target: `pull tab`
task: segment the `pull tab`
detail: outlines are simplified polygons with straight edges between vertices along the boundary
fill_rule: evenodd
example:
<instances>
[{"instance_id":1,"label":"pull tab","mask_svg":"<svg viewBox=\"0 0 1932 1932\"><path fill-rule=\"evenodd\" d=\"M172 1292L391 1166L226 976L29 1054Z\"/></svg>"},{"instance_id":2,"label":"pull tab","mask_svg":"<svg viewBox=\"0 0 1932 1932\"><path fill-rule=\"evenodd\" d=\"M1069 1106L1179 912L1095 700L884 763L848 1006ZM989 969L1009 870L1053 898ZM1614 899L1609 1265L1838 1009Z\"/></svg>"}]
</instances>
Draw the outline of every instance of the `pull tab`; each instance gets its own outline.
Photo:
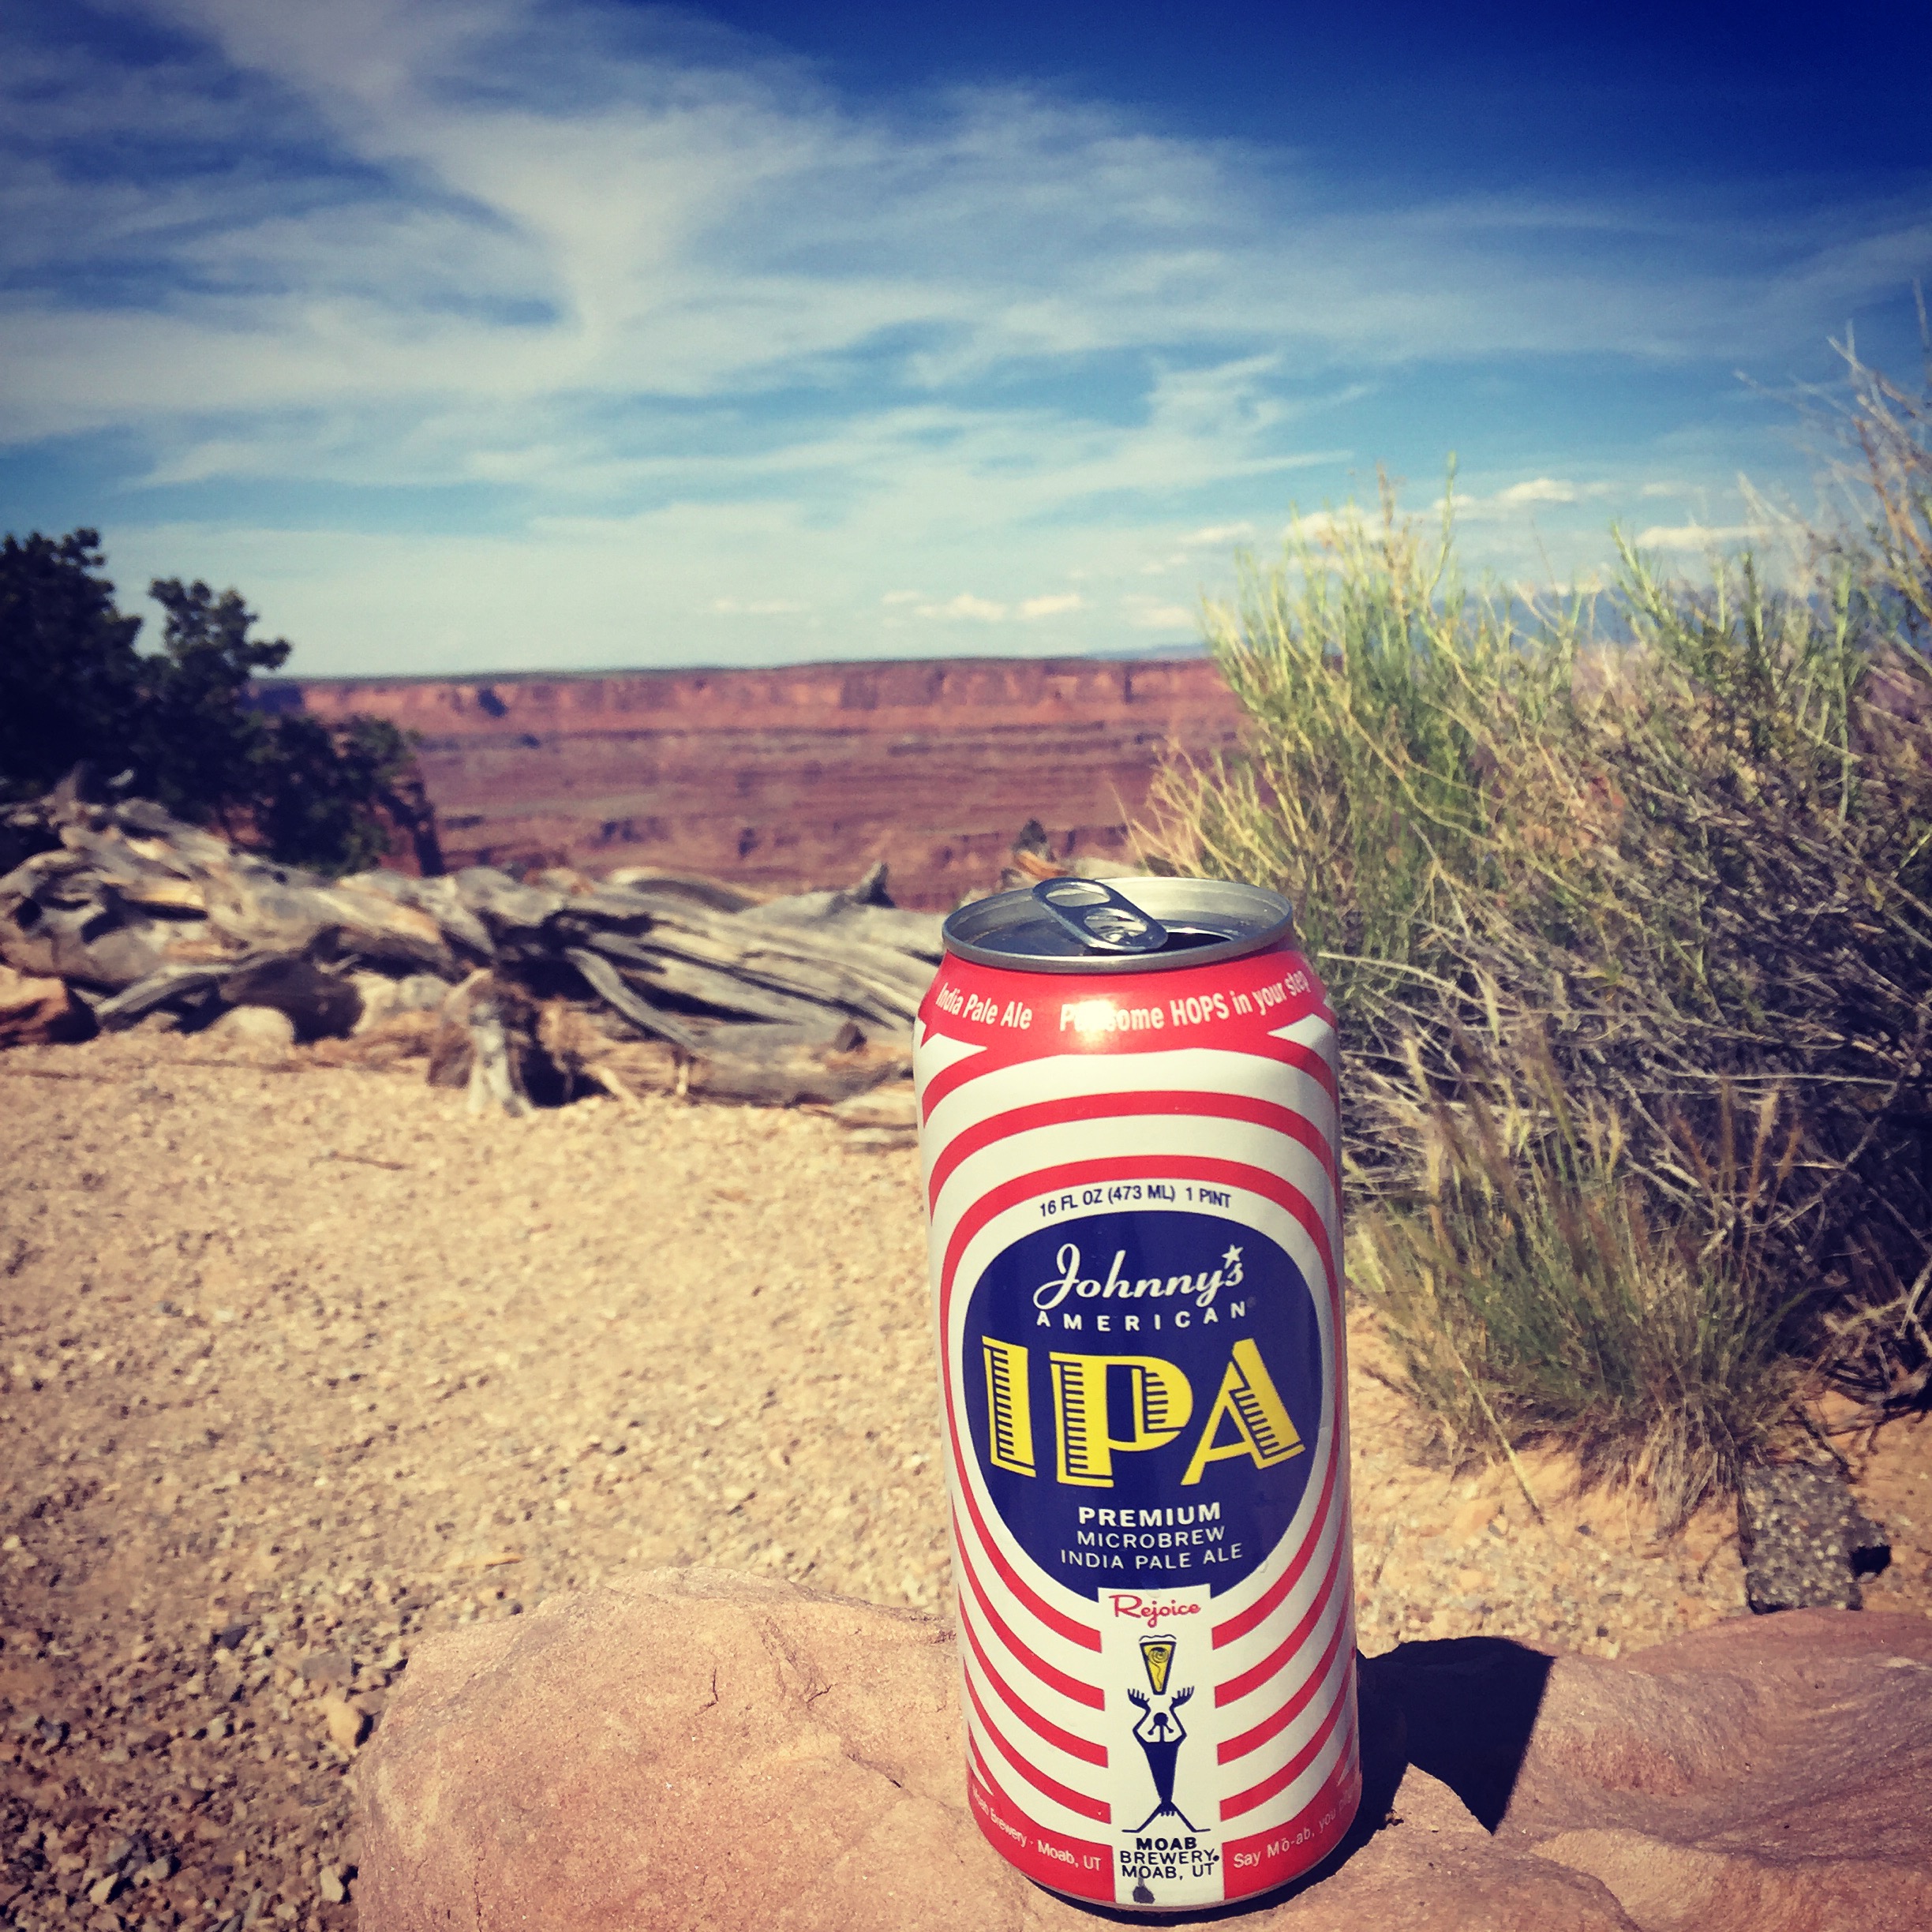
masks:
<instances>
[{"instance_id":1,"label":"pull tab","mask_svg":"<svg viewBox=\"0 0 1932 1932\"><path fill-rule=\"evenodd\" d=\"M1032 894L1065 928L1084 945L1112 952L1142 954L1161 949L1169 941L1165 927L1103 882L1082 878L1056 878L1035 885Z\"/></svg>"}]
</instances>

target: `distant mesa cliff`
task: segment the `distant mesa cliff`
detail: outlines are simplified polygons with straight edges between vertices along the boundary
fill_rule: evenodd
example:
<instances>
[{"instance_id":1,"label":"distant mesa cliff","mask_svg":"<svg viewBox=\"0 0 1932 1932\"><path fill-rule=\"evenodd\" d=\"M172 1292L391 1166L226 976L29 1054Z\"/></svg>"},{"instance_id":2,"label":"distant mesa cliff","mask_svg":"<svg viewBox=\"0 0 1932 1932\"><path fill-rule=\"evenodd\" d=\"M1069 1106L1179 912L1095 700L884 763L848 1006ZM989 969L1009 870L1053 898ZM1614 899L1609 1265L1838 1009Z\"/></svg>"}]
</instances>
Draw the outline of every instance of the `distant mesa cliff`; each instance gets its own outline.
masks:
<instances>
[{"instance_id":1,"label":"distant mesa cliff","mask_svg":"<svg viewBox=\"0 0 1932 1932\"><path fill-rule=\"evenodd\" d=\"M324 721L370 713L422 734L421 770L439 814L447 863L572 863L593 872L629 864L701 872L772 893L846 881L883 859L899 904L940 910L992 881L1017 829L1037 817L1061 851L1076 857L1118 857L1160 760L1171 749L1199 756L1234 743L1239 711L1210 660L968 659L728 670L420 680L270 680L260 691L264 708L304 710Z\"/></svg>"}]
</instances>

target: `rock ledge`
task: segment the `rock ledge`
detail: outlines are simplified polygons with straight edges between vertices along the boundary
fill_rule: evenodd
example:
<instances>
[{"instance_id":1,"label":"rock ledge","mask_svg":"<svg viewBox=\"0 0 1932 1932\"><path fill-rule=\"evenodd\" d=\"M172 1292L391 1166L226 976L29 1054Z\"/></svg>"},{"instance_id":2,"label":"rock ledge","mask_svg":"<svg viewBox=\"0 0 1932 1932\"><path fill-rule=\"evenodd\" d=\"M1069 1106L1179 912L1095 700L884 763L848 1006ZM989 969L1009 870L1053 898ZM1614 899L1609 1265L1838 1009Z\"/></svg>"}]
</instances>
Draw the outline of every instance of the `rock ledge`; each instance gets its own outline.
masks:
<instances>
[{"instance_id":1,"label":"rock ledge","mask_svg":"<svg viewBox=\"0 0 1932 1932\"><path fill-rule=\"evenodd\" d=\"M364 1932L451 1932L511 1925L540 1932L754 1927L781 1932L1001 1932L1093 1925L1094 1917L1021 1879L983 1842L964 1806L952 1637L938 1620L714 1570L650 1572L614 1588L551 1599L533 1616L467 1629L422 1646L358 1770L364 1855L358 1896ZM1243 1918L1259 1929L1705 1932L1932 1927L1932 1622L1914 1617L1814 1611L1723 1624L1613 1662L1544 1654L1499 1638L1405 1645L1365 1667L1365 1732L1373 1744L1361 1825L1332 1867Z\"/></svg>"}]
</instances>

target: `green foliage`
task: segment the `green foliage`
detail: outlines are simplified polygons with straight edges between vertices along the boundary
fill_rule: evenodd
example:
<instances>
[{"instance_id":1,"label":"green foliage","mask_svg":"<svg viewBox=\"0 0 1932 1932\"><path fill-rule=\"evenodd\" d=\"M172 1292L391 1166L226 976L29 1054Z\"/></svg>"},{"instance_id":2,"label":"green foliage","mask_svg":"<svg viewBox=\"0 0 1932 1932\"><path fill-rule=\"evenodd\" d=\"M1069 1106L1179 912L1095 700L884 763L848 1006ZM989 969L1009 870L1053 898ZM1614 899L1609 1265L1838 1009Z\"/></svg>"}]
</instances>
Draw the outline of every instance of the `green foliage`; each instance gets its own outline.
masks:
<instances>
[{"instance_id":1,"label":"green foliage","mask_svg":"<svg viewBox=\"0 0 1932 1932\"><path fill-rule=\"evenodd\" d=\"M1926 347L1927 384L1917 397L1844 350L1852 397L1836 414L1833 424L1853 460L1840 471L1866 511L1863 528L1848 541L1833 541L1829 547L1890 601L1891 632L1897 645L1925 664L1932 649L1932 331L1928 328L1922 291L1919 291L1920 332Z\"/></svg>"},{"instance_id":2,"label":"green foliage","mask_svg":"<svg viewBox=\"0 0 1932 1932\"><path fill-rule=\"evenodd\" d=\"M95 532L83 529L55 540L33 534L23 544L9 534L0 545L0 800L41 794L75 764L123 732L140 701L140 664L133 648L140 620L122 616L112 603L114 585L93 574L103 563Z\"/></svg>"},{"instance_id":3,"label":"green foliage","mask_svg":"<svg viewBox=\"0 0 1932 1932\"><path fill-rule=\"evenodd\" d=\"M1801 1137L1773 1094L1762 1103L1743 1155L1700 1165L1706 1186L1732 1215L1740 1238L1713 1245L1696 1216L1660 1208L1625 1163L1615 1114L1573 1112L1544 1062L1544 1109L1493 1114L1475 1086L1461 1106L1434 1098L1423 1140L1428 1174L1421 1204L1406 1211L1376 1202L1359 1214L1350 1251L1354 1282L1378 1305L1416 1390L1458 1445L1551 1434L1578 1453L1586 1474L1635 1475L1650 1487L1665 1528L1677 1527L1708 1493L1735 1487L1743 1466L1764 1452L1792 1416L1803 1378L1786 1339L1790 1318L1803 1297L1786 1288L1762 1252ZM1723 1145L1736 1150L1738 1123L1727 1118Z\"/></svg>"},{"instance_id":4,"label":"green foliage","mask_svg":"<svg viewBox=\"0 0 1932 1932\"><path fill-rule=\"evenodd\" d=\"M1500 838L1521 809L1500 781L1560 724L1579 644L1578 612L1566 608L1528 630L1509 605L1471 595L1455 576L1448 526L1433 545L1398 518L1386 492L1380 526L1351 513L1327 523L1319 541L1297 526L1282 564L1264 568L1243 557L1239 605L1209 610L1209 642L1231 689L1252 722L1246 754L1206 772L1171 772L1159 797L1182 841L1218 873L1276 884L1297 904L1305 939L1321 953L1334 994L1352 1015L1379 1009L1404 986L1450 969L1462 937L1497 892L1567 894L1564 880L1518 841L1514 851Z\"/></svg>"},{"instance_id":5,"label":"green foliage","mask_svg":"<svg viewBox=\"0 0 1932 1932\"><path fill-rule=\"evenodd\" d=\"M378 863L389 848L389 834L372 807L379 802L397 819L406 816L397 796L398 781L415 762L414 739L387 720L359 715L335 731L315 719L297 713L278 717L272 726L273 755L265 763L254 820L269 849L286 862L327 872L350 872Z\"/></svg>"},{"instance_id":6,"label":"green foliage","mask_svg":"<svg viewBox=\"0 0 1932 1932\"><path fill-rule=\"evenodd\" d=\"M102 777L191 821L217 823L227 835L264 843L279 859L325 871L345 872L379 861L390 844L381 814L414 759L411 739L386 721L359 717L338 730L298 713L266 719L248 706L251 680L283 666L291 646L250 635L255 619L238 593L167 578L149 587L166 614L160 650L144 654L135 648L141 620L117 611L95 531L81 529L61 538L7 537L0 553L0 799L38 796L84 760Z\"/></svg>"},{"instance_id":7,"label":"green foliage","mask_svg":"<svg viewBox=\"0 0 1932 1932\"><path fill-rule=\"evenodd\" d=\"M149 593L166 613L161 653L144 660L143 704L129 747L137 795L152 797L181 815L214 817L231 829L257 799L271 753L263 722L245 707L251 677L279 668L290 652L287 642L251 638L253 616L234 590L215 596L205 584L155 581Z\"/></svg>"},{"instance_id":8,"label":"green foliage","mask_svg":"<svg viewBox=\"0 0 1932 1932\"><path fill-rule=\"evenodd\" d=\"M1351 512L1299 527L1279 565L1244 564L1239 603L1209 612L1210 643L1251 723L1241 756L1165 774L1149 838L1171 859L1285 892L1342 1017L1348 1072L1347 1181L1358 1209L1355 1272L1379 1296L1417 1386L1456 1442L1556 1436L1598 1467L1643 1473L1676 1518L1792 1417L1797 1365L1823 1361L1880 1402L1924 1389L1923 1350L1908 1328L1932 1255L1932 678L1904 628L1920 608L1896 519L1885 541L1821 544L1814 582L1773 594L1750 559L1716 566L1705 590L1667 582L1626 547L1618 588L1599 600L1471 593L1455 575L1451 527L1427 538L1398 518L1386 491L1379 521Z\"/></svg>"}]
</instances>

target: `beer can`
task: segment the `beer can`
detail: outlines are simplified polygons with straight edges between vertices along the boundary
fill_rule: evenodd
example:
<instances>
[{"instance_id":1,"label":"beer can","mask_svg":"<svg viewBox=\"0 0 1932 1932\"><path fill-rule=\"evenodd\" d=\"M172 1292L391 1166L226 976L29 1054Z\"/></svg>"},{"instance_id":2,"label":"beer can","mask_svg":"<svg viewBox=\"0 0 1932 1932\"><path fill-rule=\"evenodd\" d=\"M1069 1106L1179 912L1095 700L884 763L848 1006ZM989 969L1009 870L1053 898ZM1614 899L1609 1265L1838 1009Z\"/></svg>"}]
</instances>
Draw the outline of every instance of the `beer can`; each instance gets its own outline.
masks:
<instances>
[{"instance_id":1,"label":"beer can","mask_svg":"<svg viewBox=\"0 0 1932 1932\"><path fill-rule=\"evenodd\" d=\"M1054 880L963 907L946 921L945 957L916 1022L915 1068L953 1526L970 1803L987 1838L1018 1869L1058 1893L1150 1914L1187 1911L1267 1891L1315 1866L1346 1833L1360 1797L1342 1288L1336 1028L1323 987L1295 945L1287 902L1260 889L1205 879Z\"/></svg>"}]
</instances>

